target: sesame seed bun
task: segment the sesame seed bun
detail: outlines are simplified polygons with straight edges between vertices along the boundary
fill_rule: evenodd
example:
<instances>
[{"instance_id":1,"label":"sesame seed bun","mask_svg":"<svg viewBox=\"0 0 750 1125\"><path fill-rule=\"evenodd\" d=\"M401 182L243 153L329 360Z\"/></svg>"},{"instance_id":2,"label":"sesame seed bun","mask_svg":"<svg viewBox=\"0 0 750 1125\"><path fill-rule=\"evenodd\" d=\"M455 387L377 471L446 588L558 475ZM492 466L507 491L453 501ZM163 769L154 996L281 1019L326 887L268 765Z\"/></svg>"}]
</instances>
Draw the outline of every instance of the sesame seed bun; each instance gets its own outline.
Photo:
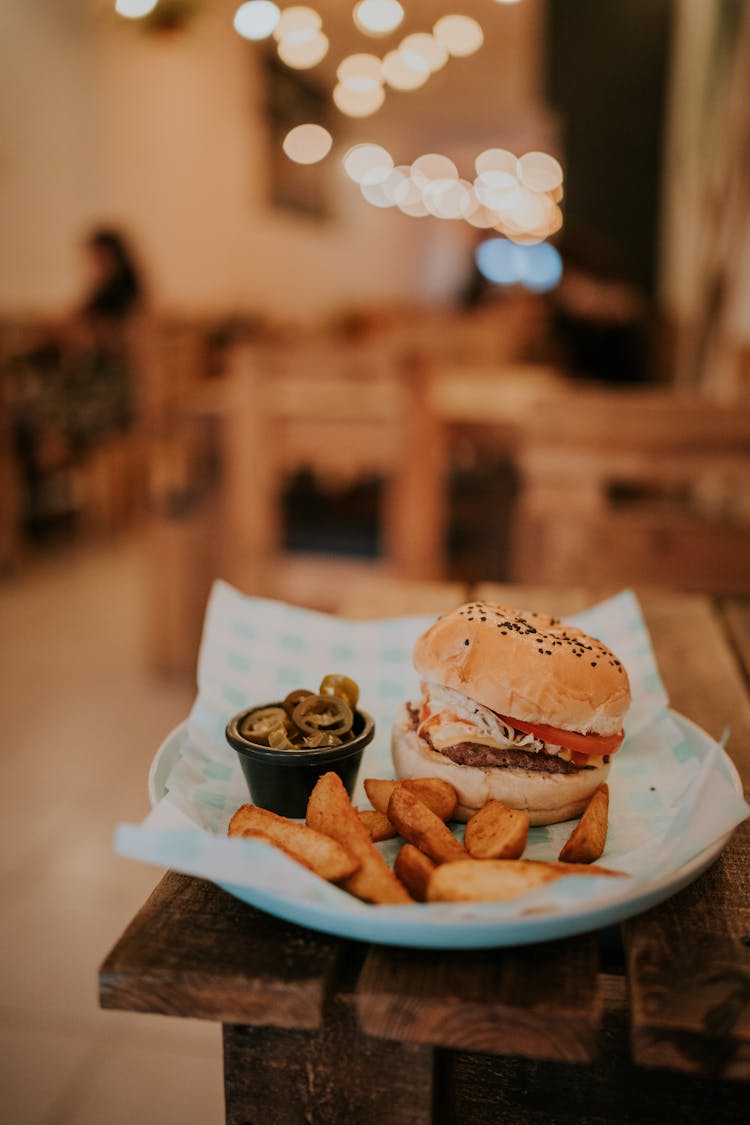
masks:
<instances>
[{"instance_id":1,"label":"sesame seed bun","mask_svg":"<svg viewBox=\"0 0 750 1125\"><path fill-rule=\"evenodd\" d=\"M425 682L448 688L506 718L555 727L582 734L617 735L622 729L624 716L630 704L629 678L621 663L605 645L576 628L544 615L473 601L438 619L417 641L414 651L414 667ZM406 778L437 776L453 785L459 796L457 818L466 820L491 798L528 812L531 824L551 824L578 816L609 771L609 762L598 758L591 764L561 771L550 767L529 769L513 763L477 766L459 763L435 749L426 737L419 736L413 712L404 704L392 730L392 756L397 776Z\"/></svg>"},{"instance_id":2,"label":"sesame seed bun","mask_svg":"<svg viewBox=\"0 0 750 1125\"><path fill-rule=\"evenodd\" d=\"M548 616L476 601L460 607L437 620L417 641L413 657L414 667L423 679L455 690L499 714L535 723L542 723L577 732L610 735L620 732L631 699L628 677L622 664L604 644L571 625L566 625Z\"/></svg>"}]
</instances>

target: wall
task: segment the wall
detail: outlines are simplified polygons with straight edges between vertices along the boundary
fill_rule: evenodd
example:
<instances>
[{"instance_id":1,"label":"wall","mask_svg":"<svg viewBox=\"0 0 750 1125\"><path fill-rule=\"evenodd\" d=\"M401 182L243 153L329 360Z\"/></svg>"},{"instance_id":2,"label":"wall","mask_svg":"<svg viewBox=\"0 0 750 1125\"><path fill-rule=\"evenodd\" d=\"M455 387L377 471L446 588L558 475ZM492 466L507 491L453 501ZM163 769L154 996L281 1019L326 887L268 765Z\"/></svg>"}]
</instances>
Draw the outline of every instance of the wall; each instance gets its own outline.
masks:
<instances>
[{"instance_id":1,"label":"wall","mask_svg":"<svg viewBox=\"0 0 750 1125\"><path fill-rule=\"evenodd\" d=\"M350 303L446 298L461 282L474 233L431 220L419 221L368 207L344 176L339 159L349 142L343 133L326 165L336 217L321 224L270 207L258 46L245 43L231 31L232 0L207 0L187 33L153 36L113 15L111 0L5 0L0 7L0 68L2 87L0 170L0 309L55 309L74 299L82 278L77 247L82 233L94 222L116 222L132 233L148 267L153 291L162 306L187 311L242 309L273 310L292 317L316 316ZM535 37L528 35L529 67L514 67L523 78L522 99L536 86ZM398 143L399 114L388 128ZM415 147L404 126L404 150ZM503 143L495 134L488 143Z\"/></svg>"}]
</instances>

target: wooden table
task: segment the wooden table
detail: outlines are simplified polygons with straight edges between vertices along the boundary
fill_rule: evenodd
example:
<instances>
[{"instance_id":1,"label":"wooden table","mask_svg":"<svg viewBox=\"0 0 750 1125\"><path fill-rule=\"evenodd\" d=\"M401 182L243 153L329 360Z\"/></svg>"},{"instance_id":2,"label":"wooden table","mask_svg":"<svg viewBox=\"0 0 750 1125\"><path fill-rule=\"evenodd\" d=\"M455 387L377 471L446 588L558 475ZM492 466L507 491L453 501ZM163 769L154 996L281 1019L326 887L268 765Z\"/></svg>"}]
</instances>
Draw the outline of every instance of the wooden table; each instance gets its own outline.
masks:
<instances>
[{"instance_id":1,"label":"wooden table","mask_svg":"<svg viewBox=\"0 0 750 1125\"><path fill-rule=\"evenodd\" d=\"M329 937L267 916L201 880L172 873L166 875L101 966L100 995L102 1007L211 1019L223 1023L227 1123L231 1125L348 1125L352 1123L488 1125L552 1122L747 1122L750 1069L750 821L738 829L719 860L700 879L672 899L615 929L522 948L450 953L381 947ZM643 591L642 601L672 705L717 737L730 726L730 752L747 785L750 781L750 613L746 604L721 604L700 596ZM563 615L595 600L603 591L484 587L472 592ZM361 616L408 609L410 586L384 586ZM432 584L427 589L411 588L422 612L428 603L439 613L470 592ZM363 609L350 601L345 610Z\"/></svg>"}]
</instances>

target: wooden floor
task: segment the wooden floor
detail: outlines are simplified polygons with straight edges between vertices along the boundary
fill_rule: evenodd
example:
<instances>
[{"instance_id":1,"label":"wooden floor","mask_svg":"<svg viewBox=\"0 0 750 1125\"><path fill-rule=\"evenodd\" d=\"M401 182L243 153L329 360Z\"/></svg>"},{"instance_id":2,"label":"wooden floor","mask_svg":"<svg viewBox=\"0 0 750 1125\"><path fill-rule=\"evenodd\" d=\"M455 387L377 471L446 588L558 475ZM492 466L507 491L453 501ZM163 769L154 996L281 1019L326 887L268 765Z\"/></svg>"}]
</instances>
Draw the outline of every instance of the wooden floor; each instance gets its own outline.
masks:
<instances>
[{"instance_id":1,"label":"wooden floor","mask_svg":"<svg viewBox=\"0 0 750 1125\"><path fill-rule=\"evenodd\" d=\"M24 577L0 581L0 761L0 886L2 893L0 937L0 1121L13 1125L174 1125L216 1125L224 1119L219 1031L217 1024L99 1011L97 1005L97 966L161 874L156 869L117 858L110 847L115 823L140 820L147 813L146 776L150 759L162 736L187 713L191 688L160 684L148 678L143 657L142 577L145 561L137 539L115 546L62 551L35 565Z\"/></svg>"}]
</instances>

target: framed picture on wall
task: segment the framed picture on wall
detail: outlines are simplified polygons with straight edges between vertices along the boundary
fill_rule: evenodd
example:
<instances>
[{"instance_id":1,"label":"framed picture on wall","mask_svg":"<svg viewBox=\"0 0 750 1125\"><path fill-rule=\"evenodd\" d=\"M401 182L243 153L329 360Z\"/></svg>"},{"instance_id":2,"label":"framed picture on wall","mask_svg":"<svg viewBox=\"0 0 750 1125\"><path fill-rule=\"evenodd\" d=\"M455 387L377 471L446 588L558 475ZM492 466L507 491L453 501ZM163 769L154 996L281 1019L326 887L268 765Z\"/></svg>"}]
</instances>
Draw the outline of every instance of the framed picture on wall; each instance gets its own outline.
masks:
<instances>
[{"instance_id":1,"label":"framed picture on wall","mask_svg":"<svg viewBox=\"0 0 750 1125\"><path fill-rule=\"evenodd\" d=\"M270 182L271 202L273 206L290 210L318 220L327 218L330 213L326 184L325 167L321 164L302 165L290 160L283 151L282 145L285 137L290 130L300 124L311 123L327 126L329 100L324 90L307 77L287 67L274 55L267 55L265 61L266 89L266 109L269 126L270 154Z\"/></svg>"}]
</instances>

